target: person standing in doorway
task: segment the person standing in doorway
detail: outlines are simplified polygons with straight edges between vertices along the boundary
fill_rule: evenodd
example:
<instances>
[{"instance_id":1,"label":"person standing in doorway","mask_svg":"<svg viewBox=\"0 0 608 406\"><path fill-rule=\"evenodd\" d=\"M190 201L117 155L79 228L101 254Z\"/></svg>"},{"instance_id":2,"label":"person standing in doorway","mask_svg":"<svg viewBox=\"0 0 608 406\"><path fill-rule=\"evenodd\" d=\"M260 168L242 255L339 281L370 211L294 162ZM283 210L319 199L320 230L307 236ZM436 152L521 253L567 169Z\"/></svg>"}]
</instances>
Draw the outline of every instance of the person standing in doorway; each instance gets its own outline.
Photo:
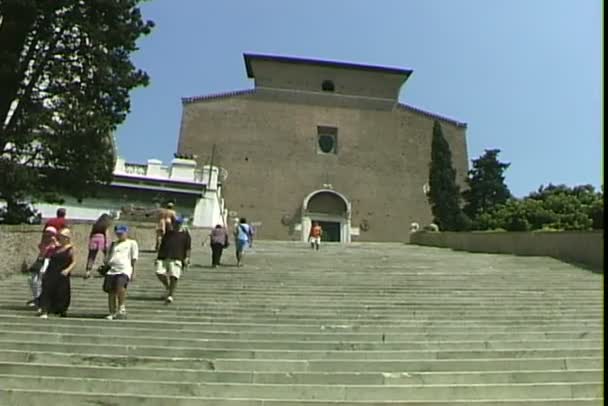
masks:
<instances>
[{"instance_id":1,"label":"person standing in doorway","mask_svg":"<svg viewBox=\"0 0 608 406\"><path fill-rule=\"evenodd\" d=\"M210 242L212 253L212 267L215 268L220 265L220 262L223 250L229 246L228 234L225 228L219 224L211 231L210 238Z\"/></svg>"},{"instance_id":2,"label":"person standing in doorway","mask_svg":"<svg viewBox=\"0 0 608 406\"><path fill-rule=\"evenodd\" d=\"M127 315L126 304L127 288L128 282L135 280L135 264L138 259L139 251L138 245L136 241L128 237L128 227L125 225L116 225L115 232L117 239L111 245L105 262L109 269L105 276L103 286L104 292L108 293L108 301L109 313L105 318L109 320L120 319L126 319Z\"/></svg>"},{"instance_id":3,"label":"person standing in doorway","mask_svg":"<svg viewBox=\"0 0 608 406\"><path fill-rule=\"evenodd\" d=\"M70 274L75 266L74 250L71 241L71 234L69 228L63 228L58 234L57 238L58 242L58 247L53 252L49 259L49 263L42 280L42 293L40 298L41 316L42 319L47 319L49 313L58 314L62 317L66 317L71 300L71 295Z\"/></svg>"},{"instance_id":4,"label":"person standing in doorway","mask_svg":"<svg viewBox=\"0 0 608 406\"><path fill-rule=\"evenodd\" d=\"M191 239L190 234L182 229L183 219L178 217L175 221L175 228L166 233L161 242L158 253L156 263L156 275L166 289L166 295L163 297L168 305L173 302L178 280L181 276L183 269L189 264L191 248Z\"/></svg>"},{"instance_id":5,"label":"person standing in doorway","mask_svg":"<svg viewBox=\"0 0 608 406\"><path fill-rule=\"evenodd\" d=\"M109 247L107 232L112 223L112 217L104 212L92 226L89 238L89 248L86 268L85 279L90 278L92 269L98 253L99 251L103 252L104 260L107 254L107 250Z\"/></svg>"},{"instance_id":6,"label":"person standing in doorway","mask_svg":"<svg viewBox=\"0 0 608 406\"><path fill-rule=\"evenodd\" d=\"M160 208L158 215L158 221L156 231L156 242L155 251L158 253L162 239L166 232L172 229L175 220L177 216L176 212L174 208L174 203L170 202L166 204L166 208Z\"/></svg>"},{"instance_id":7,"label":"person standing in doorway","mask_svg":"<svg viewBox=\"0 0 608 406\"><path fill-rule=\"evenodd\" d=\"M246 218L241 218L236 227L234 231L236 251L237 267L243 266L242 265L244 254L247 248L250 247L253 235L251 227L247 222Z\"/></svg>"},{"instance_id":8,"label":"person standing in doorway","mask_svg":"<svg viewBox=\"0 0 608 406\"><path fill-rule=\"evenodd\" d=\"M311 228L309 238L312 250L313 249L319 250L320 246L321 240L323 233L322 227L316 222L314 222Z\"/></svg>"}]
</instances>

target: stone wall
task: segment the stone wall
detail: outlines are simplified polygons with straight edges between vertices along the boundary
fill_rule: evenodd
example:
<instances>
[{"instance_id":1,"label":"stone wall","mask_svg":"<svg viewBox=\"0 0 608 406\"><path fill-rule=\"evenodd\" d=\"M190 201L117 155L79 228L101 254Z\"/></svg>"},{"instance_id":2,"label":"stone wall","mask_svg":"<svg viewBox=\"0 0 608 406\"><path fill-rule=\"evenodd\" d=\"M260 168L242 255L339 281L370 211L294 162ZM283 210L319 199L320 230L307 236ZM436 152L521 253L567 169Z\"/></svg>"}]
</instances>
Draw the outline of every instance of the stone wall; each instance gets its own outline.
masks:
<instances>
[{"instance_id":1,"label":"stone wall","mask_svg":"<svg viewBox=\"0 0 608 406\"><path fill-rule=\"evenodd\" d=\"M469 233L449 232L428 232L423 231L410 234L410 244L448 248L473 252L510 254L526 256L546 256L569 262L583 265L598 270L603 270L603 249L604 235L603 231L578 232L574 231L552 232L473 232Z\"/></svg>"},{"instance_id":2,"label":"stone wall","mask_svg":"<svg viewBox=\"0 0 608 406\"><path fill-rule=\"evenodd\" d=\"M423 188L428 179L434 117L401 105L384 108L359 100L357 105L340 104L351 99L330 96L256 90L256 92L184 103L178 150L180 154L197 154L203 163L210 158L212 146L216 146L214 164L227 169L229 175L223 190L229 208L251 221L261 223L256 231L261 239L299 240L301 235L296 226L301 220L301 208L305 197L329 184L338 192L346 196L352 204L352 227L367 225L356 239L360 241L403 241L410 223L429 224L433 219ZM463 186L468 168L468 161L464 126L440 118L446 138L450 145L459 183ZM317 147L318 126L337 127L337 154L320 154Z\"/></svg>"},{"instance_id":3,"label":"stone wall","mask_svg":"<svg viewBox=\"0 0 608 406\"><path fill-rule=\"evenodd\" d=\"M17 226L0 225L0 251L2 258L0 265L0 279L19 270L24 260L30 264L37 256L37 246L40 240L42 226L21 225ZM88 247L88 238L90 230L90 224L75 224L70 227L74 244L76 248L76 258L77 262L76 275L84 272ZM138 241L140 251L153 250L155 243L155 225L126 223L130 228L130 236ZM209 230L200 228L190 229L193 248L202 246L203 241L207 241ZM97 256L99 262L101 256Z\"/></svg>"}]
</instances>

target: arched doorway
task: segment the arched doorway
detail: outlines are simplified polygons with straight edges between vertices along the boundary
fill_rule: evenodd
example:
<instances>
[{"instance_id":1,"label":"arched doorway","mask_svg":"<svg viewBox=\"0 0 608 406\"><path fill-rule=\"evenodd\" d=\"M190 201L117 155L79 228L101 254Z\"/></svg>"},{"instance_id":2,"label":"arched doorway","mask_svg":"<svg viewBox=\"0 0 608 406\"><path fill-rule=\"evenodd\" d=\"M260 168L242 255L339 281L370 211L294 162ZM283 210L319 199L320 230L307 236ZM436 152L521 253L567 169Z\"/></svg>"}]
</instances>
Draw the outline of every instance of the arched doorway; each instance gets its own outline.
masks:
<instances>
[{"instance_id":1,"label":"arched doorway","mask_svg":"<svg viewBox=\"0 0 608 406\"><path fill-rule=\"evenodd\" d=\"M349 243L351 240L351 228L350 224L351 214L351 205L348 199L343 195L331 189L321 189L310 194L304 199L302 213L302 240L306 242L313 222L318 222L324 230L324 241L335 242Z\"/></svg>"}]
</instances>

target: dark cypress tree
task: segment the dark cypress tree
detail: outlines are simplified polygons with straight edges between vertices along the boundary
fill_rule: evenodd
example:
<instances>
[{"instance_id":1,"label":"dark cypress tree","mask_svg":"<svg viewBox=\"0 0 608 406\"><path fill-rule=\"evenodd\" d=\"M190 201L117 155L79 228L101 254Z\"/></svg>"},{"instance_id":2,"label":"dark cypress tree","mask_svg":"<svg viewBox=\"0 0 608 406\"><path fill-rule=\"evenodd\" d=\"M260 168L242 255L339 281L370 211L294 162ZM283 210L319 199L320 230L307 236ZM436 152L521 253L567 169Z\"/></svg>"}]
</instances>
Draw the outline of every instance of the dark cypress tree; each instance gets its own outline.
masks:
<instances>
[{"instance_id":1,"label":"dark cypress tree","mask_svg":"<svg viewBox=\"0 0 608 406\"><path fill-rule=\"evenodd\" d=\"M467 228L468 220L462 211L460 204L460 191L459 187L456 183L456 172L452 164L451 150L447 141L444 136L440 123L435 120L433 128L429 182L430 189L428 195L429 202L431 206L432 213L434 217L434 221L442 231L461 231Z\"/></svg>"},{"instance_id":2,"label":"dark cypress tree","mask_svg":"<svg viewBox=\"0 0 608 406\"><path fill-rule=\"evenodd\" d=\"M464 212L473 220L482 213L486 212L506 202L512 196L504 180L504 172L511 164L498 161L497 157L500 151L499 149L485 150L483 155L477 159L472 160L472 168L468 174L467 182L469 189L463 192L463 196L465 201Z\"/></svg>"}]
</instances>

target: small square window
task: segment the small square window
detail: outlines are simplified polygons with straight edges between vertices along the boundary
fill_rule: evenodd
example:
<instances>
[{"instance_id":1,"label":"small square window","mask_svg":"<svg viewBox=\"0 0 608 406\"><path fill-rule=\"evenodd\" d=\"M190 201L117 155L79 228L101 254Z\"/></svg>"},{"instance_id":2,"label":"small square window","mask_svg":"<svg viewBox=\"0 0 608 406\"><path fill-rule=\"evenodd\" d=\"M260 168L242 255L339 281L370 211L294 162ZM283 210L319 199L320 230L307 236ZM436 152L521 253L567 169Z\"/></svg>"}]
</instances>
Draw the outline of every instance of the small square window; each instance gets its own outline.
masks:
<instances>
[{"instance_id":1,"label":"small square window","mask_svg":"<svg viewBox=\"0 0 608 406\"><path fill-rule=\"evenodd\" d=\"M317 152L321 154L337 154L337 128L333 127L318 126L317 148Z\"/></svg>"}]
</instances>

